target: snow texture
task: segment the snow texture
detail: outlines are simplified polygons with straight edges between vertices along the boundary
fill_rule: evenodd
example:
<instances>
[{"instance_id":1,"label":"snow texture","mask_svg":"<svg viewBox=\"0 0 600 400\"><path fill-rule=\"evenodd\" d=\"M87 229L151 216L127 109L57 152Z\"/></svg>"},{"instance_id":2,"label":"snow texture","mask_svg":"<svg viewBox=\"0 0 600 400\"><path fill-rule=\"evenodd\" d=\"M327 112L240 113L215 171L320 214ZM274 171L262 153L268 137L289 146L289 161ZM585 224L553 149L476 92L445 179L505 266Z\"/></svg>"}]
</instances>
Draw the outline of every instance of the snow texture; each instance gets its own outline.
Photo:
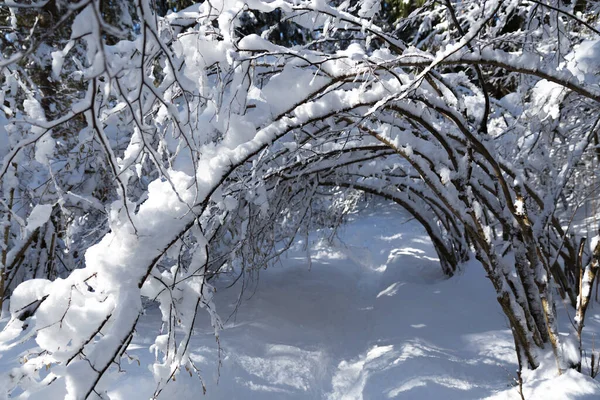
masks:
<instances>
[{"instance_id":1,"label":"snow texture","mask_svg":"<svg viewBox=\"0 0 600 400\"><path fill-rule=\"evenodd\" d=\"M257 281L243 293L239 305L240 285L228 289L229 279L218 282L215 300L226 320L220 335L220 351L205 313L200 312L195 334L191 340L191 357L201 368L207 390L206 399L388 399L473 399L520 400L515 384L516 364L512 336L481 267L475 263L468 264L454 279L444 278L426 233L399 208L386 204L360 212L343 230L337 243L331 246L312 235L309 241L312 264L309 269L302 241L277 267L263 271ZM143 400L152 395L155 387L154 379L147 367L155 361L149 350L154 340L154 328L161 317L158 309L149 309L142 318L135 337L127 351L133 362L121 366L126 372L108 386L110 398L120 400ZM540 368L525 375L525 399L563 400L568 399L596 399L600 394L600 383L573 371L557 376L549 353ZM196 378L182 374L165 388L161 398L196 399L203 389ZM588 341L593 332L600 332L600 313L590 310ZM86 365L77 363L78 371L66 385L76 385L76 377L85 374ZM26 298L40 297L36 283L31 281ZM4 353L0 364L19 355L17 351Z\"/></svg>"}]
</instances>

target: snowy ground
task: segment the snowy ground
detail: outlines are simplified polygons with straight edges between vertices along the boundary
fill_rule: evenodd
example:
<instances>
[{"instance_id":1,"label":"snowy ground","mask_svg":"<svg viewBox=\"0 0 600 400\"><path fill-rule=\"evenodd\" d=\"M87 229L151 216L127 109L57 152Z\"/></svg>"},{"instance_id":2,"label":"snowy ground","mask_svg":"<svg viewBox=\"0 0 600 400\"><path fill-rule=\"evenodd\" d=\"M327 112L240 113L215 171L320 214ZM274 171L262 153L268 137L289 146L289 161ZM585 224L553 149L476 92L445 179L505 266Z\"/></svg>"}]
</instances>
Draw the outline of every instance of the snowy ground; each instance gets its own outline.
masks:
<instances>
[{"instance_id":1,"label":"snowy ground","mask_svg":"<svg viewBox=\"0 0 600 400\"><path fill-rule=\"evenodd\" d=\"M381 206L369 212L362 212L339 233L340 241L334 247L312 243L310 253L312 260L310 267L301 245L282 261L283 265L263 271L254 286L245 288L241 304L235 313L240 287L225 289L229 281L219 282L216 303L223 320L230 316L220 336L222 365L217 375L218 349L206 318L200 322L193 343L196 359L203 367L208 399L484 399L520 399L515 387L516 367L512 338L491 286L479 265L472 263L452 279L444 279L427 237L418 224L396 207ZM555 380L551 366L530 376L525 391L525 399L595 399L600 397L600 384L573 373ZM143 365L130 364L127 377L118 382L112 395L123 400L147 399L154 389L154 383L144 364L152 360L148 347L156 331L158 311L150 311L131 352L139 357ZM196 379L183 375L164 392L164 398L195 399L202 390ZM590 312L588 331L600 332L600 306Z\"/></svg>"},{"instance_id":2,"label":"snowy ground","mask_svg":"<svg viewBox=\"0 0 600 400\"><path fill-rule=\"evenodd\" d=\"M204 398L198 380L183 373L161 394L164 399L388 399L520 399L515 387L516 367L512 338L505 318L496 302L492 288L479 265L472 263L452 279L444 278L426 236L418 224L396 207L382 206L361 213L340 232L340 241L334 246L311 243L311 266L301 245L277 266L261 272L259 279L243 293L242 301L235 313L240 287L224 288L231 282L224 280L217 283L216 303L222 318L227 321L220 336L221 354L220 377L217 371L218 348L204 312L197 324L197 333L192 340L195 361L202 366L207 393ZM150 309L128 353L139 358L141 365L134 362L123 367L128 371L113 385L112 397L125 400L148 399L156 387L147 366L153 358L148 349L159 326L158 310ZM547 366L526 377L525 399L600 399L600 383L575 373L556 378L550 359ZM590 311L587 333L600 332L600 304ZM568 330L568 320L564 311L563 326Z\"/></svg>"}]
</instances>

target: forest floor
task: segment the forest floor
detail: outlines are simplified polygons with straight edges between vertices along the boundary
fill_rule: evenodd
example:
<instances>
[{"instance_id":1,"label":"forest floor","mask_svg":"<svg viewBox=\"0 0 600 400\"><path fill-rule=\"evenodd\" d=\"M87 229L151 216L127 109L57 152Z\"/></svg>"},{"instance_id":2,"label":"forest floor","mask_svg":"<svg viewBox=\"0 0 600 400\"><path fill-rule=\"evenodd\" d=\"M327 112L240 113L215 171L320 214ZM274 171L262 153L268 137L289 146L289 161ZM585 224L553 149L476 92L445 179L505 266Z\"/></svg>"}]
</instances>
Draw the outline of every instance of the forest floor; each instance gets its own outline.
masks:
<instances>
[{"instance_id":1,"label":"forest floor","mask_svg":"<svg viewBox=\"0 0 600 400\"><path fill-rule=\"evenodd\" d=\"M469 263L451 279L444 277L430 242L420 225L397 207L380 204L357 214L339 231L333 245L314 237L308 239L309 243L299 242L277 266L264 270L241 291L241 280L229 289L233 277L217 281L215 302L225 327L220 334L220 353L206 313L202 312L192 344L195 362L201 366L207 391L204 397L197 377L190 378L185 371L160 396L167 399L329 399L333 400L386 399L520 399L517 382L517 364L512 337L507 322L495 298L494 290L478 262ZM549 355L535 372L524 373L524 399L600 399L600 382L572 371L557 377L553 358ZM141 361L125 367L128 373L115 382L111 397L124 400L147 399L156 387L146 366L154 359L148 349L159 327L159 310L150 309L129 352ZM600 334L600 304L595 303L590 311L585 330L586 348L591 350L594 333ZM570 340L569 310L560 303L561 328L566 343ZM587 364L583 372L590 373Z\"/></svg>"},{"instance_id":2,"label":"forest floor","mask_svg":"<svg viewBox=\"0 0 600 400\"><path fill-rule=\"evenodd\" d=\"M216 282L215 303L224 325L217 345L206 311L201 311L191 343L195 363L200 366L207 391L203 397L201 381L184 371L160 394L163 399L221 399L225 400L314 399L346 400L373 399L520 399L517 382L517 365L511 333L482 267L476 262L470 262L451 279L443 276L434 251L422 228L397 207L380 204L355 214L331 244L314 236L300 242L274 267L264 270L242 289L242 279L228 289L235 277L223 277ZM143 318L128 353L140 362L123 363L124 372L113 382L110 398L125 400L149 399L156 387L148 366L155 359L149 349L160 328L159 310L151 307ZM538 370L524 374L524 399L600 399L600 382L572 371L557 377L552 357L546 357ZM600 334L600 304L595 303L589 312L585 332L585 349L591 350L594 333ZM559 303L563 337L568 344L572 311ZM584 372L589 374L589 365L584 365Z\"/></svg>"}]
</instances>

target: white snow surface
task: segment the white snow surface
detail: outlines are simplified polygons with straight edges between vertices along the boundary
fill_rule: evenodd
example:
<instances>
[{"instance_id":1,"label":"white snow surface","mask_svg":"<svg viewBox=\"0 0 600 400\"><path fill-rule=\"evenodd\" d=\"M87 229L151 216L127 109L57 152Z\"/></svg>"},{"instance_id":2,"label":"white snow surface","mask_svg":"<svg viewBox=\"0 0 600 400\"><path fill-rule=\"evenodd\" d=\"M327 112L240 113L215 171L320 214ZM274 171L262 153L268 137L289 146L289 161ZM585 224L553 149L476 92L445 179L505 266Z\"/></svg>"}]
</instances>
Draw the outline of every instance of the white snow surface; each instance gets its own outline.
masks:
<instances>
[{"instance_id":1,"label":"white snow surface","mask_svg":"<svg viewBox=\"0 0 600 400\"><path fill-rule=\"evenodd\" d=\"M10 143L8 133L5 127L8 121L3 111L0 111L0 160L2 160L10 150Z\"/></svg>"},{"instance_id":2,"label":"white snow surface","mask_svg":"<svg viewBox=\"0 0 600 400\"><path fill-rule=\"evenodd\" d=\"M600 61L600 40L586 40L576 46L574 52L567 57L568 62L567 67L578 79L580 82L584 82L586 79L590 80L592 79L591 75L597 74Z\"/></svg>"},{"instance_id":3,"label":"white snow surface","mask_svg":"<svg viewBox=\"0 0 600 400\"><path fill-rule=\"evenodd\" d=\"M471 262L449 280L443 276L430 242L422 228L403 211L393 206L383 204L361 211L340 231L335 244L326 244L315 235L309 239L308 252L301 241L277 266L262 271L240 296L240 282L229 289L234 277L211 282L217 290L214 301L224 323L218 347L206 312L199 311L195 334L190 341L191 358L201 369L207 392L202 397L202 386L198 378L184 371L160 394L162 399L325 399L330 400L373 399L520 399L515 383L517 369L512 337L491 286L479 264ZM127 353L132 362L122 362L123 374L109 385L109 398L121 400L147 400L157 386L148 367L155 359L149 350L160 327L161 317L159 310L151 306L142 319ZM600 399L600 383L573 371L557 376L550 356L543 359L540 369L524 373L526 399ZM592 333L600 334L600 307L592 307L584 331L585 344L590 348ZM19 354L16 348L0 353L0 376L7 374L6 367ZM563 308L560 322L564 331L568 332L568 320Z\"/></svg>"}]
</instances>

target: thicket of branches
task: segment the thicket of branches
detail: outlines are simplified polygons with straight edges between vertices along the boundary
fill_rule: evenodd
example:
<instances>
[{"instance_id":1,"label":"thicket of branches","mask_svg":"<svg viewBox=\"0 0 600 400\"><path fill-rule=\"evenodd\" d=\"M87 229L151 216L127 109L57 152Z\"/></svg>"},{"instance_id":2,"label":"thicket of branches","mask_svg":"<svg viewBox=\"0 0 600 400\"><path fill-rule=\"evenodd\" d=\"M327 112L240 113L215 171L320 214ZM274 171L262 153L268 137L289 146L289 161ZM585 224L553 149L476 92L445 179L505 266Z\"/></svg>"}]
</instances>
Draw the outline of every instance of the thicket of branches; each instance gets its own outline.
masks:
<instances>
[{"instance_id":1,"label":"thicket of branches","mask_svg":"<svg viewBox=\"0 0 600 400\"><path fill-rule=\"evenodd\" d=\"M600 261L598 190L600 87L597 66L600 59L599 3L594 1L419 1L400 7L394 2L259 1L207 1L203 3L81 0L7 3L0 6L3 29L0 87L1 272L0 291L11 318L0 335L2 346L28 345L31 351L1 384L10 393L67 393L70 398L105 398L106 375L119 367L147 298L160 304L164 324L155 344L156 397L181 369L199 372L187 349L199 308L210 312L217 337L220 324L209 280L223 272L244 275L277 259L298 236L318 227L336 227L356 204L361 192L398 202L422 224L432 240L444 272L451 277L470 256L484 267L512 329L520 364L537 369L542 352L553 351L559 371L582 368L582 348L573 355L561 341L556 320L556 302L565 299L575 309L574 334L580 340Z\"/></svg>"}]
</instances>

